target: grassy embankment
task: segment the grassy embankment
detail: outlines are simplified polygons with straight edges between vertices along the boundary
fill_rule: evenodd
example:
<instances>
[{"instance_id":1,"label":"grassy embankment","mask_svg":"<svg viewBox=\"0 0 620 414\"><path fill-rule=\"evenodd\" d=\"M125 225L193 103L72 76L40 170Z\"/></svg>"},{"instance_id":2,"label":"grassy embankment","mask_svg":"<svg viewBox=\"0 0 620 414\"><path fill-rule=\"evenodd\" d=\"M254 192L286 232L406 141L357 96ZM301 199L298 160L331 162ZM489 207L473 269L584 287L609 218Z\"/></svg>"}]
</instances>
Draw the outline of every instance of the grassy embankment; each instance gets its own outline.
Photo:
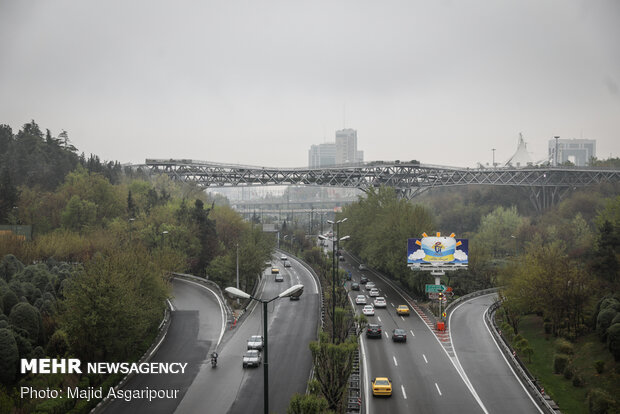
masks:
<instances>
[{"instance_id":1,"label":"grassy embankment","mask_svg":"<svg viewBox=\"0 0 620 414\"><path fill-rule=\"evenodd\" d=\"M531 359L532 363L527 363L528 368L532 374L539 379L546 392L559 406L562 413L569 414L588 413L587 395L588 389L599 388L604 390L612 396L617 397L620 387L620 364L615 362L605 343L600 341L596 333L591 333L576 340L574 344L574 353L571 357L571 363L578 373L583 377L585 385L581 387L574 387L571 380L566 379L562 374L553 374L553 364L555 352L555 337L544 333L542 318L535 315L526 315L519 326L519 333L527 339L534 352ZM598 359L604 361L604 371L599 375L595 368L595 363ZM521 356L522 360L527 362L527 357Z\"/></svg>"}]
</instances>

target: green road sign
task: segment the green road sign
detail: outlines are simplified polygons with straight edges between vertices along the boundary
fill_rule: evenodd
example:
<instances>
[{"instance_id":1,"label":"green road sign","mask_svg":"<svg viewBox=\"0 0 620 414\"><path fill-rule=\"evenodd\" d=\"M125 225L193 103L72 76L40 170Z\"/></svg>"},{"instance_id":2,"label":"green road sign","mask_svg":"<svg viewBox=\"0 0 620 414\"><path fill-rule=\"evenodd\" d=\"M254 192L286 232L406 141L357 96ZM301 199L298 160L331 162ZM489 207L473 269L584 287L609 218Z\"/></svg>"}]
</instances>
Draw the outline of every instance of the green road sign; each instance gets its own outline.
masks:
<instances>
[{"instance_id":1,"label":"green road sign","mask_svg":"<svg viewBox=\"0 0 620 414\"><path fill-rule=\"evenodd\" d=\"M425 287L425 293L434 292L442 292L446 290L446 288L444 285L440 285L426 284Z\"/></svg>"}]
</instances>

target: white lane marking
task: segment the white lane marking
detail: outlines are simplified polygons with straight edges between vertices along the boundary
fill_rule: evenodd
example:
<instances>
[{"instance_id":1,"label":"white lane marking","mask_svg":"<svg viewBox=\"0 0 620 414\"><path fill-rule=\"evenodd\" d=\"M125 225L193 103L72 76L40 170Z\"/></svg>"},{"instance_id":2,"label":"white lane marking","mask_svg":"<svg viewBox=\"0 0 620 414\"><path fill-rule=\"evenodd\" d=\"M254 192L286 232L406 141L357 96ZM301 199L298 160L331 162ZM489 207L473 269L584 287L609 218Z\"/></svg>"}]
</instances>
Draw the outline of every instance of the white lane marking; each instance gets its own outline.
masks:
<instances>
[{"instance_id":1,"label":"white lane marking","mask_svg":"<svg viewBox=\"0 0 620 414\"><path fill-rule=\"evenodd\" d=\"M442 395L442 394L437 383L435 383L436 388L440 396Z\"/></svg>"},{"instance_id":2,"label":"white lane marking","mask_svg":"<svg viewBox=\"0 0 620 414\"><path fill-rule=\"evenodd\" d=\"M396 307L395 306L394 304L390 302L392 307Z\"/></svg>"},{"instance_id":3,"label":"white lane marking","mask_svg":"<svg viewBox=\"0 0 620 414\"><path fill-rule=\"evenodd\" d=\"M399 366L398 365L397 361L394 355L393 358L395 366Z\"/></svg>"},{"instance_id":4,"label":"white lane marking","mask_svg":"<svg viewBox=\"0 0 620 414\"><path fill-rule=\"evenodd\" d=\"M226 318L224 305L218 295L211 289L204 285L191 281L183 279L176 278L176 280L180 280L185 282L190 283L203 288L207 290L213 294L217 300L219 304L221 312L222 322L221 331L216 346L216 350L219 345L222 339L224 332L225 332Z\"/></svg>"},{"instance_id":5,"label":"white lane marking","mask_svg":"<svg viewBox=\"0 0 620 414\"><path fill-rule=\"evenodd\" d=\"M410 331L411 335L414 336L416 335L414 333L411 329Z\"/></svg>"},{"instance_id":6,"label":"white lane marking","mask_svg":"<svg viewBox=\"0 0 620 414\"><path fill-rule=\"evenodd\" d=\"M388 338L389 340L389 336L387 332L387 331L384 331L386 338Z\"/></svg>"},{"instance_id":7,"label":"white lane marking","mask_svg":"<svg viewBox=\"0 0 620 414\"><path fill-rule=\"evenodd\" d=\"M426 363L428 364L428 361L425 355L423 353L423 357Z\"/></svg>"},{"instance_id":8,"label":"white lane marking","mask_svg":"<svg viewBox=\"0 0 620 414\"><path fill-rule=\"evenodd\" d=\"M382 322L380 317L377 317L379 322Z\"/></svg>"},{"instance_id":9,"label":"white lane marking","mask_svg":"<svg viewBox=\"0 0 620 414\"><path fill-rule=\"evenodd\" d=\"M483 320L483 323L494 342L498 350L500 355L501 355L513 374L525 392L525 393L536 407L541 414L543 413L542 409L540 408L531 395L527 390L524 385L520 378L518 377L513 368L506 358L504 354L501 350L494 336L491 332L489 327L486 322L485 315L487 308L483 312L482 316ZM456 355L456 349L455 352Z\"/></svg>"},{"instance_id":10,"label":"white lane marking","mask_svg":"<svg viewBox=\"0 0 620 414\"><path fill-rule=\"evenodd\" d=\"M173 305L169 299L166 299L168 303L171 310L174 311L175 309Z\"/></svg>"},{"instance_id":11,"label":"white lane marking","mask_svg":"<svg viewBox=\"0 0 620 414\"><path fill-rule=\"evenodd\" d=\"M361 357L362 357L364 375L362 379L364 383L363 386L364 392L364 396L366 403L364 405L365 409L365 413L368 414L369 407L370 403L369 396L369 387L366 385L370 383L369 371L366 358L366 355L364 342L363 338L360 342Z\"/></svg>"},{"instance_id":12,"label":"white lane marking","mask_svg":"<svg viewBox=\"0 0 620 414\"><path fill-rule=\"evenodd\" d=\"M403 385L401 385L401 389L403 394L404 399L407 399L406 393Z\"/></svg>"}]
</instances>

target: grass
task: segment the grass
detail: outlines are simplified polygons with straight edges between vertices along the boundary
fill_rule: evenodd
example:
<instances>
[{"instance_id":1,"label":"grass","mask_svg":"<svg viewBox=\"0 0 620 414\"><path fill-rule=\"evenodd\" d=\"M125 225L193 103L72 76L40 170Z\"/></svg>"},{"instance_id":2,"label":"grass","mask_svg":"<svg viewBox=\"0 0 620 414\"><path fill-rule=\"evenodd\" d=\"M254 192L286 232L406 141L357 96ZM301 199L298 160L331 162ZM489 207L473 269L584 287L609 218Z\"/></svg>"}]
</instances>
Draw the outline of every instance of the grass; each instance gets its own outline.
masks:
<instances>
[{"instance_id":1,"label":"grass","mask_svg":"<svg viewBox=\"0 0 620 414\"><path fill-rule=\"evenodd\" d=\"M574 387L571 380L565 379L563 374L553 374L553 363L555 352L555 338L544 333L542 318L535 315L524 316L519 326L519 333L526 339L534 350L531 363L527 363L527 357L520 356L526 362L529 370L534 376L538 378L545 391L559 406L561 411L566 414L588 413L587 396L588 389L599 388L607 391L610 395L615 397L619 394L620 386L620 365L615 362L605 343L601 342L596 334L592 333L579 338L574 343L574 353L571 357L571 364L584 379L586 385L582 387ZM594 366L595 360L604 360L605 368L602 374L597 373Z\"/></svg>"}]
</instances>

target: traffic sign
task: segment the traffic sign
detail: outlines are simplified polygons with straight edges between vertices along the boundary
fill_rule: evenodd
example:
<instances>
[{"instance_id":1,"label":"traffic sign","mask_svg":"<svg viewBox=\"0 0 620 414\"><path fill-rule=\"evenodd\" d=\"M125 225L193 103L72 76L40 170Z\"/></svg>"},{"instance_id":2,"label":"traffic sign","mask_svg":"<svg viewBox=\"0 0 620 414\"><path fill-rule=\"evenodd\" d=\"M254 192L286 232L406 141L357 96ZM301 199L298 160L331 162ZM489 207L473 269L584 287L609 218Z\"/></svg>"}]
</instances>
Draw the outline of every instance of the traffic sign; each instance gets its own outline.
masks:
<instances>
[{"instance_id":1,"label":"traffic sign","mask_svg":"<svg viewBox=\"0 0 620 414\"><path fill-rule=\"evenodd\" d=\"M429 292L428 294L428 298L431 299L438 299L438 297L439 293L437 292Z\"/></svg>"},{"instance_id":2,"label":"traffic sign","mask_svg":"<svg viewBox=\"0 0 620 414\"><path fill-rule=\"evenodd\" d=\"M446 290L446 287L443 285L426 284L425 287L425 291L426 293L433 292L442 292Z\"/></svg>"}]
</instances>

